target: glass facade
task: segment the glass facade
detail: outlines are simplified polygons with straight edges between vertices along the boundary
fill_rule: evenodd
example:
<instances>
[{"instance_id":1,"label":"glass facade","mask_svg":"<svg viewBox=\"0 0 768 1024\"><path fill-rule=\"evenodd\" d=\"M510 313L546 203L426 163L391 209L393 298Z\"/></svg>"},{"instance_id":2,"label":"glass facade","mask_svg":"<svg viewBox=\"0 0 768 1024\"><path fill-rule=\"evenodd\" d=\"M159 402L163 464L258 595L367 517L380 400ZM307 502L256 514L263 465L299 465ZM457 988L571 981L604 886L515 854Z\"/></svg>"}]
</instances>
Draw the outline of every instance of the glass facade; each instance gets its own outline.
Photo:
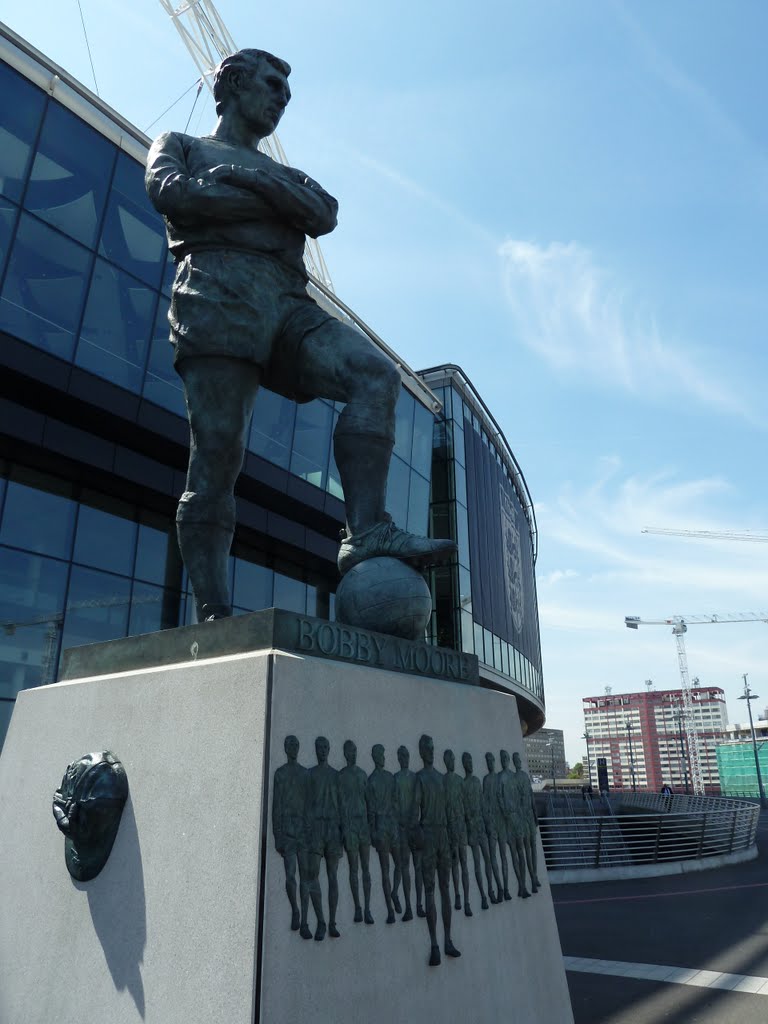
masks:
<instances>
[{"instance_id":1,"label":"glass facade","mask_svg":"<svg viewBox=\"0 0 768 1024\"><path fill-rule=\"evenodd\" d=\"M4 99L0 130L0 330L49 352L185 418L182 384L172 365L167 322L173 267L167 248L162 220L146 198L143 165L5 63L0 62L0 93ZM330 440L340 407L323 399L298 407L291 401L262 389L257 398L249 439L249 450L330 494L343 498ZM432 413L404 388L398 407L396 444L389 483L389 509L400 526L424 533L428 522Z\"/></svg>"},{"instance_id":2,"label":"glass facade","mask_svg":"<svg viewBox=\"0 0 768 1024\"><path fill-rule=\"evenodd\" d=\"M139 141L122 147L6 63L0 65L0 333L59 359L63 393L70 368L101 379L149 405L186 421L181 383L173 367L167 320L173 271L162 221L145 196ZM8 440L0 475L0 746L18 691L55 680L61 653L67 647L172 627L192 621L193 602L177 548L171 498L126 501L126 486L110 486L109 473L93 480L85 460L77 472L49 468L48 433L31 457ZM324 537L335 536L341 524L342 506L323 497L344 500L332 449L332 435L341 406L321 399L300 406L263 388L257 396L247 450L284 472L285 508L271 506L285 521L303 498L288 497L293 479L315 488L297 524L310 530L312 509L324 508ZM326 617L332 616L336 573L331 555L308 557L274 536L254 538L255 526L237 534L229 565L235 613L276 606ZM419 533L428 532L433 413L405 386L398 401L396 439L388 486L388 508L397 524ZM83 424L74 418L63 425L100 437L100 423ZM41 397L40 413L50 413ZM168 476L180 469L168 464Z\"/></svg>"},{"instance_id":3,"label":"glass facade","mask_svg":"<svg viewBox=\"0 0 768 1024\"><path fill-rule=\"evenodd\" d=\"M528 513L529 503L507 454L491 434L490 427L466 380L452 371L456 368L439 368L422 374L443 405L443 413L434 426L431 504L431 526L434 536L455 538L459 554L452 564L432 571L434 606L431 631L432 642L476 654L482 663L544 703L535 579L534 528Z\"/></svg>"}]
</instances>

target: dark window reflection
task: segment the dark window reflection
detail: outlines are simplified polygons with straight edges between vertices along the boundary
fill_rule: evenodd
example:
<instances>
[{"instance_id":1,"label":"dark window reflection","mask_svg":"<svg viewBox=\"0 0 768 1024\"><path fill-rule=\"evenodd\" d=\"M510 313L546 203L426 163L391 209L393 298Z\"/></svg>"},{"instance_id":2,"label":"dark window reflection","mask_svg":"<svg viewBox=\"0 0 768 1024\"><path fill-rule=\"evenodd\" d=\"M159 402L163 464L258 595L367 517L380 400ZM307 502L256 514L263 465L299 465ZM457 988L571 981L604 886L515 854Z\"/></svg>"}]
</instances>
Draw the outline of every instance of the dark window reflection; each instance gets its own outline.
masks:
<instances>
[{"instance_id":1,"label":"dark window reflection","mask_svg":"<svg viewBox=\"0 0 768 1024\"><path fill-rule=\"evenodd\" d=\"M408 504L407 529L412 532L424 535L428 532L429 514L429 481L411 470L410 479L410 488Z\"/></svg>"},{"instance_id":2,"label":"dark window reflection","mask_svg":"<svg viewBox=\"0 0 768 1024\"><path fill-rule=\"evenodd\" d=\"M136 582L132 590L128 630L128 635L132 636L141 635L165 629L174 628L180 625L181 605L181 593L144 583Z\"/></svg>"},{"instance_id":3,"label":"dark window reflection","mask_svg":"<svg viewBox=\"0 0 768 1024\"><path fill-rule=\"evenodd\" d=\"M395 453L410 464L413 439L414 407L416 403L414 398L405 388L401 388L396 407L395 438Z\"/></svg>"},{"instance_id":4,"label":"dark window reflection","mask_svg":"<svg viewBox=\"0 0 768 1024\"><path fill-rule=\"evenodd\" d=\"M62 649L124 637L127 632L130 591L130 581L122 577L73 565L70 581L62 642Z\"/></svg>"},{"instance_id":5,"label":"dark window reflection","mask_svg":"<svg viewBox=\"0 0 768 1024\"><path fill-rule=\"evenodd\" d=\"M68 565L53 559L0 547L0 697L14 697L19 690L53 681L55 677Z\"/></svg>"},{"instance_id":6,"label":"dark window reflection","mask_svg":"<svg viewBox=\"0 0 768 1024\"><path fill-rule=\"evenodd\" d=\"M3 199L0 199L0 278L1 280L10 246L10 240L18 210L13 204Z\"/></svg>"},{"instance_id":7,"label":"dark window reflection","mask_svg":"<svg viewBox=\"0 0 768 1024\"><path fill-rule=\"evenodd\" d=\"M262 387L256 399L250 435L249 449L256 454L281 467L288 468L291 454L291 447L296 410L296 403Z\"/></svg>"},{"instance_id":8,"label":"dark window reflection","mask_svg":"<svg viewBox=\"0 0 768 1024\"><path fill-rule=\"evenodd\" d=\"M265 566L238 558L235 559L233 604L247 610L254 611L273 606L273 571Z\"/></svg>"},{"instance_id":9,"label":"dark window reflection","mask_svg":"<svg viewBox=\"0 0 768 1024\"><path fill-rule=\"evenodd\" d=\"M0 532L0 539L3 543L65 559L70 557L76 510L76 504L71 498L71 485L19 467L14 469L8 487Z\"/></svg>"},{"instance_id":10,"label":"dark window reflection","mask_svg":"<svg viewBox=\"0 0 768 1024\"><path fill-rule=\"evenodd\" d=\"M2 97L3 117L0 129L0 191L9 198L16 200L20 199L33 145L38 131L46 99L44 93L6 65L0 62L0 93Z\"/></svg>"},{"instance_id":11,"label":"dark window reflection","mask_svg":"<svg viewBox=\"0 0 768 1024\"><path fill-rule=\"evenodd\" d=\"M76 562L113 572L128 575L132 574L136 541L137 525L131 518L132 507L116 502L109 502L110 511L81 504L79 512L73 559ZM84 494L84 500L88 500L88 496Z\"/></svg>"},{"instance_id":12,"label":"dark window reflection","mask_svg":"<svg viewBox=\"0 0 768 1024\"><path fill-rule=\"evenodd\" d=\"M432 413L418 402L414 402L414 424L412 454L411 460L413 468L423 476L429 477L431 465L433 430L435 420Z\"/></svg>"},{"instance_id":13,"label":"dark window reflection","mask_svg":"<svg viewBox=\"0 0 768 1024\"><path fill-rule=\"evenodd\" d=\"M288 576L275 572L274 577L274 607L305 614L306 610L306 584Z\"/></svg>"},{"instance_id":14,"label":"dark window reflection","mask_svg":"<svg viewBox=\"0 0 768 1024\"><path fill-rule=\"evenodd\" d=\"M102 260L97 258L88 298L75 360L78 365L125 388L138 392L141 388L158 294Z\"/></svg>"},{"instance_id":15,"label":"dark window reflection","mask_svg":"<svg viewBox=\"0 0 768 1024\"><path fill-rule=\"evenodd\" d=\"M78 325L92 256L87 251L28 215L22 214L14 245L11 254L0 303L0 328L65 359L71 359L74 346L74 335Z\"/></svg>"},{"instance_id":16,"label":"dark window reflection","mask_svg":"<svg viewBox=\"0 0 768 1024\"><path fill-rule=\"evenodd\" d=\"M144 186L144 168L124 153L119 153L112 189L109 199L100 244L100 252L113 262L154 287L158 287L166 268L167 256L163 222L149 202Z\"/></svg>"},{"instance_id":17,"label":"dark window reflection","mask_svg":"<svg viewBox=\"0 0 768 1024\"><path fill-rule=\"evenodd\" d=\"M175 537L175 529L166 521L158 517L156 525L142 522L139 526L136 558L134 572L135 578L161 585L181 587L180 556Z\"/></svg>"},{"instance_id":18,"label":"dark window reflection","mask_svg":"<svg viewBox=\"0 0 768 1024\"><path fill-rule=\"evenodd\" d=\"M325 487L330 445L333 410L329 405L320 400L297 406L293 448L290 466L290 472L321 488Z\"/></svg>"},{"instance_id":19,"label":"dark window reflection","mask_svg":"<svg viewBox=\"0 0 768 1024\"><path fill-rule=\"evenodd\" d=\"M169 300L161 295L158 305L143 390L144 397L158 405L187 418L182 383L173 365L173 348L169 341L169 328L167 319Z\"/></svg>"},{"instance_id":20,"label":"dark window reflection","mask_svg":"<svg viewBox=\"0 0 768 1024\"><path fill-rule=\"evenodd\" d=\"M115 147L97 132L59 104L52 102L48 107L24 202L25 207L77 240L89 246L94 247L106 198L116 151Z\"/></svg>"},{"instance_id":21,"label":"dark window reflection","mask_svg":"<svg viewBox=\"0 0 768 1024\"><path fill-rule=\"evenodd\" d=\"M387 488L387 495L386 506L396 525L402 528L407 523L408 513L409 479L409 468L399 457L393 455L390 466Z\"/></svg>"}]
</instances>

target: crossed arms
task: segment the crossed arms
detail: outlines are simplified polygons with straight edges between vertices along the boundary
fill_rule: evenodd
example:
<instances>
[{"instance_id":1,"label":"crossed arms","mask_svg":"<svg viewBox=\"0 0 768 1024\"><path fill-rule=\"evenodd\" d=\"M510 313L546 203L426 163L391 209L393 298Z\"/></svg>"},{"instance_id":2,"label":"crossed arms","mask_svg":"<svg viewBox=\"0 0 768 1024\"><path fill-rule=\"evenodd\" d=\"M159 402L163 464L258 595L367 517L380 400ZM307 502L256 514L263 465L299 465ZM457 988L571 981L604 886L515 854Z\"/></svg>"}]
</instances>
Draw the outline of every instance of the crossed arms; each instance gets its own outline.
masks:
<instances>
[{"instance_id":1,"label":"crossed arms","mask_svg":"<svg viewBox=\"0 0 768 1024\"><path fill-rule=\"evenodd\" d=\"M331 232L336 225L338 202L309 177L294 169L275 164L275 168L249 168L236 165L220 164L195 177L190 174L181 137L175 133L165 133L155 140L148 154L146 180L148 194L156 209L178 227L200 225L209 222L230 223L259 220L281 220L312 238Z\"/></svg>"}]
</instances>

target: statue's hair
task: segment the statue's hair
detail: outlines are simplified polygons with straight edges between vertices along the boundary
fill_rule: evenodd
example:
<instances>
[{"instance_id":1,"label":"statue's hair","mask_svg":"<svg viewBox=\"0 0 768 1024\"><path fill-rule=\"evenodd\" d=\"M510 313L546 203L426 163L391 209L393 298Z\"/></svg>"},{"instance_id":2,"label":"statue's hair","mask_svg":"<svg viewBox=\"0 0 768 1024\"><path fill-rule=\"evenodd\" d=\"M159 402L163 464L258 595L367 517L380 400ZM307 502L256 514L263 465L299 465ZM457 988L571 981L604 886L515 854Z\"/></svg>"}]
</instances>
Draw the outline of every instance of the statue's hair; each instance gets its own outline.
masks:
<instances>
[{"instance_id":1,"label":"statue's hair","mask_svg":"<svg viewBox=\"0 0 768 1024\"><path fill-rule=\"evenodd\" d=\"M257 72L262 62L268 63L286 77L290 76L291 68L287 62L266 51L258 49L243 49L225 58L215 69L213 85L213 92L217 115L221 114L227 97L230 93L229 78L232 71L240 71L250 76Z\"/></svg>"}]
</instances>

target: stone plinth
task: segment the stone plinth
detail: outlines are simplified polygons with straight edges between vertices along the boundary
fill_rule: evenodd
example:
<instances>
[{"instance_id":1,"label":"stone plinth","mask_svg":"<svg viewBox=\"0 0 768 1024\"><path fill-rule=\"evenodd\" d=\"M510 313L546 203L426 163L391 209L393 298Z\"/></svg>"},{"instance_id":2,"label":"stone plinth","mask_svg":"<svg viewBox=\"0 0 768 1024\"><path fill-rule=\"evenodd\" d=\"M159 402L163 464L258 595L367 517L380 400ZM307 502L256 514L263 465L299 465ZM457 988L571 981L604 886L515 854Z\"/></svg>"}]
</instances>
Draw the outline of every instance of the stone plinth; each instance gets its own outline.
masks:
<instances>
[{"instance_id":1,"label":"stone plinth","mask_svg":"<svg viewBox=\"0 0 768 1024\"><path fill-rule=\"evenodd\" d=\"M291 929L282 858L274 850L270 820L273 772L284 762L283 741L288 733L300 739L299 763L314 765L314 739L322 734L331 741L330 765L343 767L342 742L352 738L358 746L358 765L370 774L372 745L384 744L388 770L397 771L396 749L402 743L410 749L412 770L419 770L418 741L421 732L434 737L436 767L442 771L442 750L452 747L459 766L463 750L473 753L476 774L483 778L485 750L523 750L515 698L465 683L293 653L262 650L65 681L21 694L0 761L0 907L0 1020L5 1024L67 1024L106 1019L112 1024L279 1024L310 1019L319 1022L433 1021L481 1024L509 1015L519 1024L569 1023L572 1017L543 856L539 853L540 894L481 910L469 853L473 918L454 910L452 933L462 957L428 968L429 939L425 920L387 925L378 856L371 850L373 925L354 924L346 858L339 863L339 938L307 942ZM124 762L131 791L110 859L100 875L89 883L74 883L65 869L63 840L51 815L51 797L69 760L96 749L111 749ZM323 867L320 880L327 915L327 884Z\"/></svg>"}]
</instances>

